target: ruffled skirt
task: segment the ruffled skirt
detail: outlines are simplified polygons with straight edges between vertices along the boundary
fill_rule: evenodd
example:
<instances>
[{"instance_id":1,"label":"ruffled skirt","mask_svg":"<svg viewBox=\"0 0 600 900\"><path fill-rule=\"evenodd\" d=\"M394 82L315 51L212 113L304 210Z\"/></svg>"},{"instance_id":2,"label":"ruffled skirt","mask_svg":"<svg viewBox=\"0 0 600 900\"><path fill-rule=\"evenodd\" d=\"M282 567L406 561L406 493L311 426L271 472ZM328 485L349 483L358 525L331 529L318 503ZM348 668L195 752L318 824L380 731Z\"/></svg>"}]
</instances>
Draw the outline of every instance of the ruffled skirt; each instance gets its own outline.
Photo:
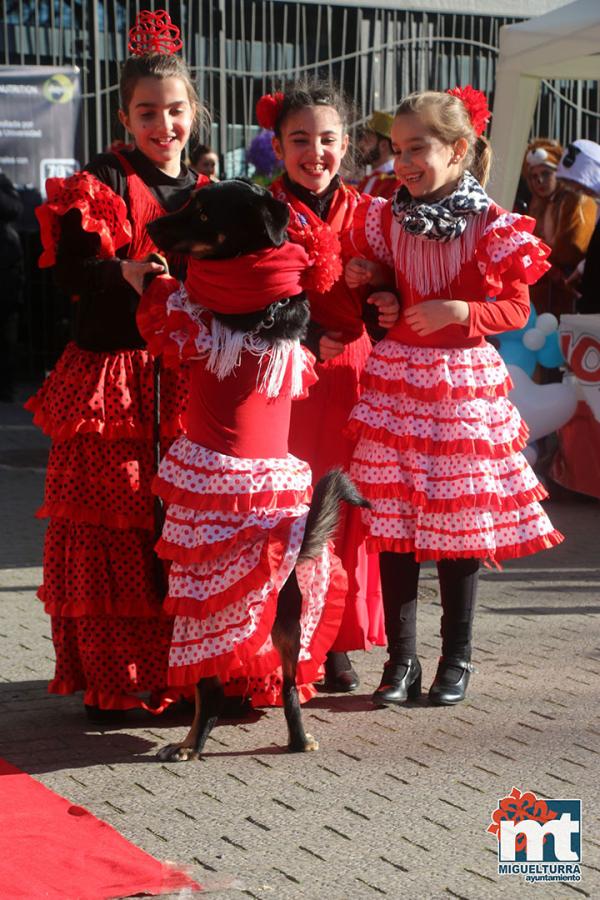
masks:
<instances>
[{"instance_id":1,"label":"ruffled skirt","mask_svg":"<svg viewBox=\"0 0 600 900\"><path fill-rule=\"evenodd\" d=\"M83 350L69 343L53 372L26 406L34 413L34 420L52 439L43 504L37 516L50 518L44 547L44 582L38 593L52 619L57 671L49 690L64 694L83 689L86 704L119 709L146 704L140 695L150 692L159 708L171 697L165 692L172 621L162 610L164 574L153 548L158 510L150 487L155 471L154 425L155 361L145 349L102 354ZM180 431L187 398L187 373L167 370L161 373L161 410L160 443L165 449Z\"/></svg>"},{"instance_id":2,"label":"ruffled skirt","mask_svg":"<svg viewBox=\"0 0 600 900\"><path fill-rule=\"evenodd\" d=\"M169 663L169 680L172 685L193 685L199 678L217 675L234 687L232 692L250 694L253 704L278 703L280 682L279 657L269 637L275 619L278 594L294 568L303 538L311 490L310 466L292 456L269 459L243 459L221 454L179 437L161 463L154 488L167 504L167 515L157 550L160 556L171 561L166 610L175 616ZM313 695L308 685L319 675L319 668L337 632L342 615L346 581L337 557L327 548L316 561L304 561L295 568L302 595L301 634L298 683L306 685L301 698Z\"/></svg>"},{"instance_id":3,"label":"ruffled skirt","mask_svg":"<svg viewBox=\"0 0 600 900\"><path fill-rule=\"evenodd\" d=\"M319 379L310 389L308 398L293 403L289 444L292 454L310 463L314 484L324 474L334 467L349 468L352 452L352 441L343 434L350 413L360 395L360 377L373 345L366 331L361 337L346 346L340 355L315 367ZM335 543L335 552L340 558L348 577L348 589L343 620L332 651L344 651L370 649L373 644L386 645L377 556L366 553L364 528L358 508L351 507L343 510Z\"/></svg>"},{"instance_id":4,"label":"ruffled skirt","mask_svg":"<svg viewBox=\"0 0 600 900\"><path fill-rule=\"evenodd\" d=\"M527 445L528 428L507 396L512 385L502 359L491 345L469 348L428 348L411 346L387 339L377 344L365 368L363 394L351 414L348 431L356 440L350 472L363 494L371 501L372 509L363 512L369 535L366 545L373 551L413 552L418 560L469 557L497 560L525 555L559 544L563 536L554 529L539 502L548 495L520 451Z\"/></svg>"}]
</instances>

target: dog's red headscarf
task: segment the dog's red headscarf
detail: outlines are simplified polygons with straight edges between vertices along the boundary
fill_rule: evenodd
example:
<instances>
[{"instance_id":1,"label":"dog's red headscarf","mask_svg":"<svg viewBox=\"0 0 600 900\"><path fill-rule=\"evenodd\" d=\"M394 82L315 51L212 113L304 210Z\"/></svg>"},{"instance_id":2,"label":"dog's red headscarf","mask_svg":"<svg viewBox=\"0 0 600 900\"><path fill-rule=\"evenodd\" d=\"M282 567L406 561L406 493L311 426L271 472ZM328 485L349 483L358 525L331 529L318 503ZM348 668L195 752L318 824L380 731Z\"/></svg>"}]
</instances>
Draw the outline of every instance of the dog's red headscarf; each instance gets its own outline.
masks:
<instances>
[{"instance_id":1,"label":"dog's red headscarf","mask_svg":"<svg viewBox=\"0 0 600 900\"><path fill-rule=\"evenodd\" d=\"M308 255L302 246L288 242L277 248L271 248L234 258L220 260L202 259L189 259L185 286L191 301L212 311L227 314L237 314L255 312L265 308L275 301L297 295L304 290L303 281L311 265Z\"/></svg>"}]
</instances>

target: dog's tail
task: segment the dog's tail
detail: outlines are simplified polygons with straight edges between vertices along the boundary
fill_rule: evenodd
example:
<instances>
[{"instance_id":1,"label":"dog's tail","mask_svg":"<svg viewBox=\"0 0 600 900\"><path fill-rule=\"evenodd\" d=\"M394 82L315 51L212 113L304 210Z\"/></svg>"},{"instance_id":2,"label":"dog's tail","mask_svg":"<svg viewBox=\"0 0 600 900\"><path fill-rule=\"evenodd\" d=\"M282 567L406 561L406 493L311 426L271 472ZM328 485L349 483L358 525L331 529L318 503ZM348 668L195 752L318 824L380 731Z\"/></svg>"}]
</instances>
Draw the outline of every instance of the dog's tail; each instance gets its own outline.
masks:
<instances>
[{"instance_id":1,"label":"dog's tail","mask_svg":"<svg viewBox=\"0 0 600 900\"><path fill-rule=\"evenodd\" d=\"M299 561L306 559L314 559L320 556L328 541L333 538L338 524L340 502L344 501L352 505L367 508L371 507L369 503L359 492L349 476L339 469L333 469L321 478L315 487L311 504L307 519L303 542L298 556Z\"/></svg>"}]
</instances>

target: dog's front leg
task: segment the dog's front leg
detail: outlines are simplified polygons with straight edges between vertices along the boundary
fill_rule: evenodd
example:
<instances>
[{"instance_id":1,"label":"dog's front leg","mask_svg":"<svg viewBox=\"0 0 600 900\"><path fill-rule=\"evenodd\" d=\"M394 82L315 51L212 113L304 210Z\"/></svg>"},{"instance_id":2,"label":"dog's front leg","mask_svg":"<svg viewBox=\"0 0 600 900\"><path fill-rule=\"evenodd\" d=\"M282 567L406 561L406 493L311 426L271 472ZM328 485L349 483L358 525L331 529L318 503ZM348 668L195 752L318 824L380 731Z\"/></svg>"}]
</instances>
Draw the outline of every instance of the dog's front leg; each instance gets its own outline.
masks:
<instances>
[{"instance_id":1,"label":"dog's front leg","mask_svg":"<svg viewBox=\"0 0 600 900\"><path fill-rule=\"evenodd\" d=\"M195 713L193 722L187 737L180 743L170 744L158 751L157 758L162 761L186 761L199 758L210 733L217 722L220 715L223 703L223 687L217 676L210 678L204 678L196 685L195 700Z\"/></svg>"},{"instance_id":2,"label":"dog's front leg","mask_svg":"<svg viewBox=\"0 0 600 900\"><path fill-rule=\"evenodd\" d=\"M272 640L280 655L283 669L283 701L289 736L288 746L289 752L304 752L318 750L318 743L312 735L305 733L302 718L301 708L296 685L296 673L300 647L300 615L302 598L294 571L279 594L276 620L272 632Z\"/></svg>"}]
</instances>

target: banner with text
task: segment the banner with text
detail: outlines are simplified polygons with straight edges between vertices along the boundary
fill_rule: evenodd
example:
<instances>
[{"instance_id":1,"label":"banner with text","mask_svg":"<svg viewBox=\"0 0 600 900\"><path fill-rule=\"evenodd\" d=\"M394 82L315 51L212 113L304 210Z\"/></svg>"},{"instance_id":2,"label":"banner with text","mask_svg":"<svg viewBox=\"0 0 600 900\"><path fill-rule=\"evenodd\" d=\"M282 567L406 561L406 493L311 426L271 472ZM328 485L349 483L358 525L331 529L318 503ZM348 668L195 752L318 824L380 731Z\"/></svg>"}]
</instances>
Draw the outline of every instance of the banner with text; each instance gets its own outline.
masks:
<instances>
[{"instance_id":1,"label":"banner with text","mask_svg":"<svg viewBox=\"0 0 600 900\"><path fill-rule=\"evenodd\" d=\"M81 97L79 68L70 67L35 66L0 66L0 168L18 187L33 186L45 197L45 180L50 177L66 177L80 168L77 140L77 128Z\"/></svg>"}]
</instances>

